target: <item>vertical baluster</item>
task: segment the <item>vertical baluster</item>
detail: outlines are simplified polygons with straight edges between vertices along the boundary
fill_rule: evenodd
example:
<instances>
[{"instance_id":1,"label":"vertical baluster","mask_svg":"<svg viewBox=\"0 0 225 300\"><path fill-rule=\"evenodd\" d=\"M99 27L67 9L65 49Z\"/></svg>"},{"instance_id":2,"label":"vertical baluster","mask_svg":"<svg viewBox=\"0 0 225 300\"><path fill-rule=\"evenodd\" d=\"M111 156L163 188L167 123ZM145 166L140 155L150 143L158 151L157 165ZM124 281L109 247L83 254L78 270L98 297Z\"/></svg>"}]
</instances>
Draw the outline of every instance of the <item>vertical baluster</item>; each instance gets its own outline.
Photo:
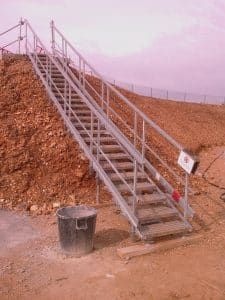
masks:
<instances>
[{"instance_id":1,"label":"vertical baluster","mask_svg":"<svg viewBox=\"0 0 225 300\"><path fill-rule=\"evenodd\" d=\"M189 180L189 176L187 172L185 172L185 194L184 198L185 202L184 211L184 218L187 219L188 211L188 188Z\"/></svg>"},{"instance_id":2,"label":"vertical baluster","mask_svg":"<svg viewBox=\"0 0 225 300\"><path fill-rule=\"evenodd\" d=\"M93 144L94 136L93 132L94 128L93 128L94 126L93 113L91 110L91 130L90 145L90 150L92 155L93 153ZM92 160L91 162L90 160L89 172L90 176L92 174L93 166Z\"/></svg>"},{"instance_id":3,"label":"vertical baluster","mask_svg":"<svg viewBox=\"0 0 225 300\"><path fill-rule=\"evenodd\" d=\"M104 110L104 83L102 80L101 85L101 102L102 110Z\"/></svg>"},{"instance_id":4,"label":"vertical baluster","mask_svg":"<svg viewBox=\"0 0 225 300\"><path fill-rule=\"evenodd\" d=\"M46 69L45 73L46 77L45 79L48 85L49 86L50 86L50 82L49 71L49 60L47 56L46 57Z\"/></svg>"},{"instance_id":5,"label":"vertical baluster","mask_svg":"<svg viewBox=\"0 0 225 300\"><path fill-rule=\"evenodd\" d=\"M52 38L51 42L52 46L51 44L52 48L52 54L55 55L55 34L54 21L52 20L50 24L51 30L51 38Z\"/></svg>"},{"instance_id":6,"label":"vertical baluster","mask_svg":"<svg viewBox=\"0 0 225 300\"><path fill-rule=\"evenodd\" d=\"M145 122L143 118L142 125L142 167L144 167L145 150Z\"/></svg>"},{"instance_id":7,"label":"vertical baluster","mask_svg":"<svg viewBox=\"0 0 225 300\"><path fill-rule=\"evenodd\" d=\"M27 43L28 39L28 30L27 26L28 26L26 21L25 26L25 44L26 54L28 54L28 41Z\"/></svg>"},{"instance_id":8,"label":"vertical baluster","mask_svg":"<svg viewBox=\"0 0 225 300\"><path fill-rule=\"evenodd\" d=\"M137 113L135 110L134 115L134 146L136 149L137 139Z\"/></svg>"},{"instance_id":9,"label":"vertical baluster","mask_svg":"<svg viewBox=\"0 0 225 300\"><path fill-rule=\"evenodd\" d=\"M69 109L68 107L69 111L69 120L71 117L71 86L69 83Z\"/></svg>"},{"instance_id":10,"label":"vertical baluster","mask_svg":"<svg viewBox=\"0 0 225 300\"><path fill-rule=\"evenodd\" d=\"M83 60L83 87L85 90L85 63Z\"/></svg>"},{"instance_id":11,"label":"vertical baluster","mask_svg":"<svg viewBox=\"0 0 225 300\"><path fill-rule=\"evenodd\" d=\"M81 59L79 55L79 81L81 84Z\"/></svg>"},{"instance_id":12,"label":"vertical baluster","mask_svg":"<svg viewBox=\"0 0 225 300\"><path fill-rule=\"evenodd\" d=\"M137 195L136 191L137 181L137 162L138 161L134 160L134 171L133 188L133 199L132 206L133 214L136 215L137 213ZM133 226L131 226L131 235L132 239L134 239L135 229L135 227Z\"/></svg>"},{"instance_id":13,"label":"vertical baluster","mask_svg":"<svg viewBox=\"0 0 225 300\"><path fill-rule=\"evenodd\" d=\"M107 117L109 117L109 101L110 91L108 85L107 88L107 92L106 90L107 96L106 95L107 98Z\"/></svg>"},{"instance_id":14,"label":"vertical baluster","mask_svg":"<svg viewBox=\"0 0 225 300\"><path fill-rule=\"evenodd\" d=\"M50 83L50 89L52 89L52 62L50 58L50 62L49 66L50 70L49 68Z\"/></svg>"},{"instance_id":15,"label":"vertical baluster","mask_svg":"<svg viewBox=\"0 0 225 300\"><path fill-rule=\"evenodd\" d=\"M18 46L18 51L20 55L21 53L21 48L22 34L22 27L23 23L22 18L20 20L19 31Z\"/></svg>"},{"instance_id":16,"label":"vertical baluster","mask_svg":"<svg viewBox=\"0 0 225 300\"><path fill-rule=\"evenodd\" d=\"M64 111L66 114L66 108L67 94L67 82L65 78L64 79Z\"/></svg>"},{"instance_id":17,"label":"vertical baluster","mask_svg":"<svg viewBox=\"0 0 225 300\"><path fill-rule=\"evenodd\" d=\"M97 161L99 164L99 156L100 140L100 122L98 118L97 133ZM96 203L99 204L99 202L100 188L99 183L100 185L99 179L99 175L100 174L96 173Z\"/></svg>"}]
</instances>

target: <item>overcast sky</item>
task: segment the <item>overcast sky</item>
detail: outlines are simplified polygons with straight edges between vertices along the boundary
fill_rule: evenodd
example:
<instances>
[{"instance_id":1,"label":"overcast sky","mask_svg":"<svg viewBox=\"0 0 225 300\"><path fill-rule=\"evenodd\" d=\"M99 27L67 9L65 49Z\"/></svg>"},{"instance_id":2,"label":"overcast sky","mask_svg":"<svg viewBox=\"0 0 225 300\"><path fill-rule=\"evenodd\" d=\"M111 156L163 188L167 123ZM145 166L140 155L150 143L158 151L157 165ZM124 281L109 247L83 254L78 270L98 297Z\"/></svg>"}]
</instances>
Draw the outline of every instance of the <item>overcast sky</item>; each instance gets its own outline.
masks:
<instances>
[{"instance_id":1,"label":"overcast sky","mask_svg":"<svg viewBox=\"0 0 225 300\"><path fill-rule=\"evenodd\" d=\"M1 10L0 32L17 22L21 16L28 19L43 40L47 44L50 37L49 23L52 18L56 24L70 40L91 62L101 73L117 79L160 88L225 95L225 0L141 0L137 1L127 0L46 0L7 0L0 0Z\"/></svg>"}]
</instances>

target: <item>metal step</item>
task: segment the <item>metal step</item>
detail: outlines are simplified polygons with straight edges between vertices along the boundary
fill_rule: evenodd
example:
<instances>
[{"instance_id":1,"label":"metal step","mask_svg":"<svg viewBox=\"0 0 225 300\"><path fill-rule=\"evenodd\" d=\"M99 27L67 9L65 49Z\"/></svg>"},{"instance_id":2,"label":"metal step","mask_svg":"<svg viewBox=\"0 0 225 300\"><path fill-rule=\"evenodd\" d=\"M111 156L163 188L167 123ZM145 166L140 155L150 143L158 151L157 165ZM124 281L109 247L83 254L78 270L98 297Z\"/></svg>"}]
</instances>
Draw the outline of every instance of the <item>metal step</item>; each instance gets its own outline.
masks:
<instances>
[{"instance_id":1,"label":"metal step","mask_svg":"<svg viewBox=\"0 0 225 300\"><path fill-rule=\"evenodd\" d=\"M134 168L134 164L131 162L113 162L114 167L118 170L133 170ZM113 170L111 166L108 162L101 162L101 164L104 170Z\"/></svg>"},{"instance_id":2,"label":"metal step","mask_svg":"<svg viewBox=\"0 0 225 300\"><path fill-rule=\"evenodd\" d=\"M178 216L178 213L176 209L162 205L158 205L160 206L155 206L138 208L137 212L137 216L139 220L140 223L143 224L150 223L162 220L162 219L166 219L176 217Z\"/></svg>"},{"instance_id":3,"label":"metal step","mask_svg":"<svg viewBox=\"0 0 225 300\"><path fill-rule=\"evenodd\" d=\"M151 193L154 192L156 188L155 185L151 184L148 182L137 182L136 185L136 193L142 192L145 193L143 192L147 192ZM124 192L128 192L131 190L129 189L133 190L133 184L129 184L129 187L125 184L119 184L121 185L117 185L118 190L122 193ZM130 187L130 189L128 188Z\"/></svg>"},{"instance_id":4,"label":"metal step","mask_svg":"<svg viewBox=\"0 0 225 300\"><path fill-rule=\"evenodd\" d=\"M112 137L104 137L100 136L100 141L101 143L105 142L103 143L108 143L112 144L116 143L116 139ZM85 137L84 140L86 143L90 143L91 142L91 138L89 137ZM97 137L92 138L96 141L97 141Z\"/></svg>"},{"instance_id":5,"label":"metal step","mask_svg":"<svg viewBox=\"0 0 225 300\"><path fill-rule=\"evenodd\" d=\"M134 177L134 173L132 172L121 172L120 174L123 178L124 180L128 181L133 179ZM114 182L119 181L121 181L121 177L116 173L113 173L109 175L111 180ZM142 179L146 178L145 174L144 174L141 172L137 172L137 177L138 179Z\"/></svg>"},{"instance_id":6,"label":"metal step","mask_svg":"<svg viewBox=\"0 0 225 300\"><path fill-rule=\"evenodd\" d=\"M117 152L121 151L121 147L118 145L100 145L101 150L105 153ZM97 150L95 144L93 147L95 153Z\"/></svg>"},{"instance_id":7,"label":"metal step","mask_svg":"<svg viewBox=\"0 0 225 300\"><path fill-rule=\"evenodd\" d=\"M82 129L84 130L79 130L79 132L84 138L84 136L88 136L88 132L91 136L91 131L87 129L88 130L86 130ZM111 134L106 130L100 130L100 136L108 136ZM93 136L97 136L98 134L98 130L93 130Z\"/></svg>"},{"instance_id":8,"label":"metal step","mask_svg":"<svg viewBox=\"0 0 225 300\"><path fill-rule=\"evenodd\" d=\"M171 235L177 234L181 234L189 231L190 230L188 226L182 221L174 220L176 221L170 221L162 223L151 224L149 225L141 226L140 230L146 240Z\"/></svg>"},{"instance_id":9,"label":"metal step","mask_svg":"<svg viewBox=\"0 0 225 300\"><path fill-rule=\"evenodd\" d=\"M81 116L80 115L79 120L83 122L90 121L88 123L92 122L91 121L91 117L89 116ZM94 117L93 120L94 124L95 123L99 120L98 119Z\"/></svg>"},{"instance_id":10,"label":"metal step","mask_svg":"<svg viewBox=\"0 0 225 300\"><path fill-rule=\"evenodd\" d=\"M130 159L130 156L128 154L124 153L109 153L111 154L107 154L107 157L108 159L113 161L114 160L125 160ZM100 156L100 160L103 159L105 158Z\"/></svg>"},{"instance_id":11,"label":"metal step","mask_svg":"<svg viewBox=\"0 0 225 300\"><path fill-rule=\"evenodd\" d=\"M138 203L137 206L142 207L142 206L146 206L154 204L159 204L167 201L165 200L167 199L165 195L162 195L157 192L155 192L151 194L138 195L137 199ZM126 198L129 205L133 204L132 203L133 197L131 196Z\"/></svg>"}]
</instances>

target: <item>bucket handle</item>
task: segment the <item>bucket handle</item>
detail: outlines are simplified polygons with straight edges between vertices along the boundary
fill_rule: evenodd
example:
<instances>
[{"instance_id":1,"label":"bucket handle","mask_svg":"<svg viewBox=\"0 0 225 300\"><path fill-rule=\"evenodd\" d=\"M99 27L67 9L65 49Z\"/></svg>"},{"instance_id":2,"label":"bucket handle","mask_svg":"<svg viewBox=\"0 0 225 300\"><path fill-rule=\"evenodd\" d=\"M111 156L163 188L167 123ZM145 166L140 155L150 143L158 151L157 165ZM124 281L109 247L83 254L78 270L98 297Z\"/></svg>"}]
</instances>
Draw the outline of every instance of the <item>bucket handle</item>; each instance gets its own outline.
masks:
<instances>
[{"instance_id":1,"label":"bucket handle","mask_svg":"<svg viewBox=\"0 0 225 300\"><path fill-rule=\"evenodd\" d=\"M76 229L79 230L86 230L88 228L87 223L87 219L76 219Z\"/></svg>"}]
</instances>

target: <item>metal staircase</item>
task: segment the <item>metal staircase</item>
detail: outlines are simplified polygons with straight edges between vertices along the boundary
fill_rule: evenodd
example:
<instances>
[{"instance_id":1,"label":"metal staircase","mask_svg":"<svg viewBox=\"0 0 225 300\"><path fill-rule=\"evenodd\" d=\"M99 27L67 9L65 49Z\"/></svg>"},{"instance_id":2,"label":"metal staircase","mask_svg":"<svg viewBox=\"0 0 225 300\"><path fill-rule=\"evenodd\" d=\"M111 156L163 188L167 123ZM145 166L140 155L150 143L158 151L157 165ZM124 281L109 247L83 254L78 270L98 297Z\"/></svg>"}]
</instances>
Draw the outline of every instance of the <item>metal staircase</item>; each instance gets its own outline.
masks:
<instances>
[{"instance_id":1,"label":"metal staircase","mask_svg":"<svg viewBox=\"0 0 225 300\"><path fill-rule=\"evenodd\" d=\"M114 200L128 220L131 225L132 231L139 235L142 239L149 240L171 235L182 234L191 231L191 226L187 219L188 216L192 216L193 212L187 202L187 198L180 197L179 201L174 201L173 197L174 189L151 162L150 157L154 156L158 163L174 176L175 180L182 181L180 177L156 152L150 145L149 138L149 132L154 131L179 152L183 148L176 141L140 111L114 87L107 83L85 60L66 39L55 26L53 22L51 23L52 37L52 53L46 49L26 19L24 20L25 34L24 38L26 54L31 61L36 73L40 78L48 93L50 98L58 109L66 125L89 159L91 168L96 171L97 183L100 178L111 193ZM132 116L132 120L124 120L124 113L128 113Z\"/></svg>"}]
</instances>

